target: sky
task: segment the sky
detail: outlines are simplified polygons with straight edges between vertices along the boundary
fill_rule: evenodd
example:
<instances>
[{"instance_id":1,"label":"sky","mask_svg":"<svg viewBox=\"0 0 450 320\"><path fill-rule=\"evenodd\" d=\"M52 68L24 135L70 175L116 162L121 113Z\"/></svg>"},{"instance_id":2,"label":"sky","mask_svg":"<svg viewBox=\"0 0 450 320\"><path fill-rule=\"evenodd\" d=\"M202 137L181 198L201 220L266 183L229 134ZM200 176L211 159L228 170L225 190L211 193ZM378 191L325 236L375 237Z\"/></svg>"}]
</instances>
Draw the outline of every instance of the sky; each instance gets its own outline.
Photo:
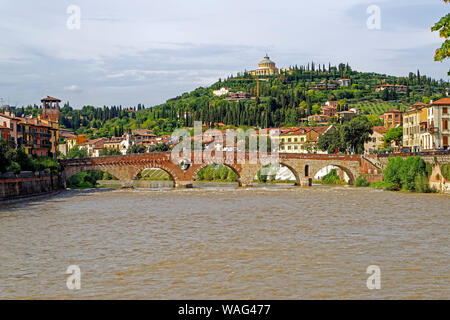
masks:
<instances>
[{"instance_id":1,"label":"sky","mask_svg":"<svg viewBox=\"0 0 450 320\"><path fill-rule=\"evenodd\" d=\"M443 41L436 32L431 33L431 26L450 11L450 5L440 0L280 0L274 1L260 0L59 0L0 0L0 104L18 105L39 104L40 99L48 95L70 102L73 107L110 105L135 106L140 102L147 107L163 103L168 99L202 86L209 86L221 78L255 68L266 53L281 67L306 64L310 61L322 64L348 62L354 70L404 76L417 71L437 79L450 80L447 76L450 60L440 63L433 60L434 52ZM375 11L367 11L373 4L379 8L379 19L373 19ZM379 28L368 28L368 19L372 26L377 21ZM79 20L75 11L69 10L74 6L79 9Z\"/></svg>"}]
</instances>

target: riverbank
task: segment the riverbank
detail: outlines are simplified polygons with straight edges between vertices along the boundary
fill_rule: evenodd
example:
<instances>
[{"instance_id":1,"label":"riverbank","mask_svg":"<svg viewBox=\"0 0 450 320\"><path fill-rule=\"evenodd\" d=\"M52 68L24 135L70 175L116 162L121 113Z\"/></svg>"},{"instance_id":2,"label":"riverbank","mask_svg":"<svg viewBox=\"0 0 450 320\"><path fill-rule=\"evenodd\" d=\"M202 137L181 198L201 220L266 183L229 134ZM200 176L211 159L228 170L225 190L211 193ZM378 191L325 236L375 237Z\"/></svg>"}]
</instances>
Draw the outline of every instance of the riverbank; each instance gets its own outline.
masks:
<instances>
[{"instance_id":1,"label":"riverbank","mask_svg":"<svg viewBox=\"0 0 450 320\"><path fill-rule=\"evenodd\" d=\"M7 173L0 175L0 202L18 200L40 196L45 196L64 189L64 185L62 176L44 172L29 172L25 171L18 174Z\"/></svg>"}]
</instances>

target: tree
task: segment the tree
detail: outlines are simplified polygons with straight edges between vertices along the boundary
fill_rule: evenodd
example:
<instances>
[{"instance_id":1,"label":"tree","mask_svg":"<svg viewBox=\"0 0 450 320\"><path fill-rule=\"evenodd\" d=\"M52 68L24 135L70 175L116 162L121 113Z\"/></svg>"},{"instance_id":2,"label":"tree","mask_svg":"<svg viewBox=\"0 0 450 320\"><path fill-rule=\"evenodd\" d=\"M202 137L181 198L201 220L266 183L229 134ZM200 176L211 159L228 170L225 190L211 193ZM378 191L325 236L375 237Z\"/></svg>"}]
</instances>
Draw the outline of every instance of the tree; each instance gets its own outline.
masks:
<instances>
[{"instance_id":1,"label":"tree","mask_svg":"<svg viewBox=\"0 0 450 320\"><path fill-rule=\"evenodd\" d=\"M87 150L78 146L74 146L74 147L70 149L67 155L67 158L70 159L81 159L88 158L89 156Z\"/></svg>"},{"instance_id":2,"label":"tree","mask_svg":"<svg viewBox=\"0 0 450 320\"><path fill-rule=\"evenodd\" d=\"M450 57L450 39L449 41L450 33L450 14L447 14L447 15L441 18L431 29L432 32L439 31L440 37L445 39L445 40L441 47L436 50L435 55L435 61L442 61L445 59ZM445 2L450 4L450 0L442 0ZM450 69L448 73L450 76Z\"/></svg>"},{"instance_id":3,"label":"tree","mask_svg":"<svg viewBox=\"0 0 450 320\"><path fill-rule=\"evenodd\" d=\"M144 145L131 145L127 150L127 154L139 154L146 153L147 149Z\"/></svg>"},{"instance_id":4,"label":"tree","mask_svg":"<svg viewBox=\"0 0 450 320\"><path fill-rule=\"evenodd\" d=\"M371 123L369 121L366 117L357 117L348 122L341 126L340 130L343 142L346 146L351 148L352 151L358 154L362 153L364 149L364 144L370 140L370 137L373 132Z\"/></svg>"},{"instance_id":5,"label":"tree","mask_svg":"<svg viewBox=\"0 0 450 320\"><path fill-rule=\"evenodd\" d=\"M165 152L170 150L169 146L167 144L161 143L163 144L159 144L149 147L149 152Z\"/></svg>"},{"instance_id":6,"label":"tree","mask_svg":"<svg viewBox=\"0 0 450 320\"><path fill-rule=\"evenodd\" d=\"M402 183L401 185L400 169L402 168L403 164L403 158L399 157L394 157L396 158L389 158L387 163L386 168L383 173L383 180L388 183L388 189L391 190L400 190L401 188Z\"/></svg>"},{"instance_id":7,"label":"tree","mask_svg":"<svg viewBox=\"0 0 450 320\"><path fill-rule=\"evenodd\" d=\"M346 148L339 130L330 130L320 136L318 141L317 146L320 150L326 151L331 154L335 153L336 149L339 152L344 152Z\"/></svg>"},{"instance_id":8,"label":"tree","mask_svg":"<svg viewBox=\"0 0 450 320\"><path fill-rule=\"evenodd\" d=\"M2 173L7 172L7 168L10 166L11 162L11 161L7 155L11 148L9 147L4 139L0 139L0 173Z\"/></svg>"},{"instance_id":9,"label":"tree","mask_svg":"<svg viewBox=\"0 0 450 320\"><path fill-rule=\"evenodd\" d=\"M384 142L385 146L387 146L391 145L392 142L394 142L398 145L403 139L403 127L395 127L397 128L392 128L385 134L384 138Z\"/></svg>"},{"instance_id":10,"label":"tree","mask_svg":"<svg viewBox=\"0 0 450 320\"><path fill-rule=\"evenodd\" d=\"M100 150L99 155L102 156L108 156L121 155L122 153L118 150L114 148L109 148L111 149L105 148L104 148Z\"/></svg>"}]
</instances>

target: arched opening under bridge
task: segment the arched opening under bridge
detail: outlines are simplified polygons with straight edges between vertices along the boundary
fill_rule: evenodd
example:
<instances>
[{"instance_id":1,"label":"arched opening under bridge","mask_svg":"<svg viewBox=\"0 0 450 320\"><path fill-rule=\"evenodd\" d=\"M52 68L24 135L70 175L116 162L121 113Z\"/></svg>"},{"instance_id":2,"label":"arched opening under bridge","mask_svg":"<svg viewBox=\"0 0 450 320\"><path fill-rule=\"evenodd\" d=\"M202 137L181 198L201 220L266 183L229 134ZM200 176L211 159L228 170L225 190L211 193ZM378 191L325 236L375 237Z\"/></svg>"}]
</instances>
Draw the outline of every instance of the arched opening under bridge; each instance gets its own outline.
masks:
<instances>
[{"instance_id":1,"label":"arched opening under bridge","mask_svg":"<svg viewBox=\"0 0 450 320\"><path fill-rule=\"evenodd\" d=\"M280 163L263 165L254 178L254 182L259 185L263 185L286 186L286 185L293 186L300 185L300 178L297 171L294 168L282 162Z\"/></svg>"}]
</instances>

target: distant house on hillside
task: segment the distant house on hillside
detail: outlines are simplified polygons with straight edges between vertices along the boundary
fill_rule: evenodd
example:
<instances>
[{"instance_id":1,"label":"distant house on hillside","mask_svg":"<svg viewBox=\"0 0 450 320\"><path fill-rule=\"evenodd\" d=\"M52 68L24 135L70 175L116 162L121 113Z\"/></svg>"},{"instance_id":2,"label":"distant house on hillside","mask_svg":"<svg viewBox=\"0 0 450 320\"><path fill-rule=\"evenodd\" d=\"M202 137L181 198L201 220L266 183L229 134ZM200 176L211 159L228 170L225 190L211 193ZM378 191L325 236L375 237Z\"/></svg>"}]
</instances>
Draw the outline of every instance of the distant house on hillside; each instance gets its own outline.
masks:
<instances>
[{"instance_id":1,"label":"distant house on hillside","mask_svg":"<svg viewBox=\"0 0 450 320\"><path fill-rule=\"evenodd\" d=\"M214 90L213 93L214 96L223 96L229 94L231 91L231 89L222 87L222 88L218 90Z\"/></svg>"}]
</instances>

